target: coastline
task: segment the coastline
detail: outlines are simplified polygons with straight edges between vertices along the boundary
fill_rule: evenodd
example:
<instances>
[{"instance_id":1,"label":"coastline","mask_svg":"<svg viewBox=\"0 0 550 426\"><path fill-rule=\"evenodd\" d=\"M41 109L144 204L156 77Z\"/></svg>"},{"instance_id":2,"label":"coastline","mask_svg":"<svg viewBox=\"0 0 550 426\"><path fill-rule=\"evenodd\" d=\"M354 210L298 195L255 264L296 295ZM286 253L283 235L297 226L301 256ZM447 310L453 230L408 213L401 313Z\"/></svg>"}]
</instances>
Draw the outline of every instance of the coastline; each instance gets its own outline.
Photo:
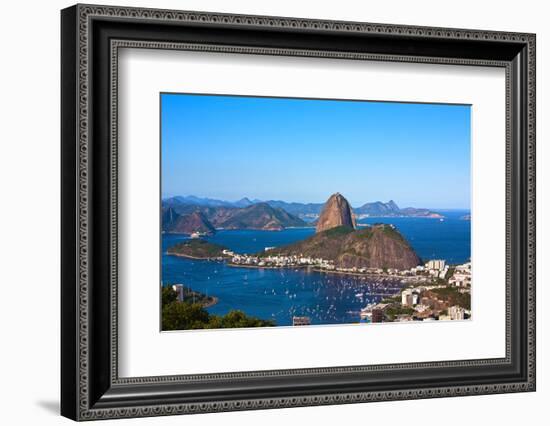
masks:
<instances>
[{"instance_id":1,"label":"coastline","mask_svg":"<svg viewBox=\"0 0 550 426\"><path fill-rule=\"evenodd\" d=\"M409 282L414 277L410 276L406 276L394 275L385 273L379 274L374 274L355 272L349 272L332 270L328 270L322 269L309 265L305 265L283 266L282 267L272 266L245 265L230 263L226 263L227 266L238 268L257 269L271 269L269 270L278 269L290 270L293 269L309 269L313 272L331 274L355 276L359 277L374 278L379 278L397 280L404 282Z\"/></svg>"},{"instance_id":2,"label":"coastline","mask_svg":"<svg viewBox=\"0 0 550 426\"><path fill-rule=\"evenodd\" d=\"M250 265L238 264L227 262L226 265L232 267L238 268L259 269L301 269L308 268L311 266L309 265L302 265L286 266L282 267L274 266L264 266Z\"/></svg>"},{"instance_id":3,"label":"coastline","mask_svg":"<svg viewBox=\"0 0 550 426\"><path fill-rule=\"evenodd\" d=\"M209 296L212 300L208 302L201 304L203 308L209 308L215 305L219 302L219 298L215 296Z\"/></svg>"},{"instance_id":4,"label":"coastline","mask_svg":"<svg viewBox=\"0 0 550 426\"><path fill-rule=\"evenodd\" d=\"M407 215L400 216L394 215L396 216L370 216L359 219L359 220L370 219L393 219L397 218L399 219L406 218L417 219L415 218L424 219L444 219L447 217L443 215L431 216L423 216L421 215L417 216L411 215L413 216L405 216ZM368 225L370 224L364 223L362 224L364 225Z\"/></svg>"},{"instance_id":5,"label":"coastline","mask_svg":"<svg viewBox=\"0 0 550 426\"><path fill-rule=\"evenodd\" d=\"M404 276L385 273L376 274L372 273L351 272L323 269L310 265L273 266L262 266L247 264L238 264L228 261L229 257L211 257L205 258L188 255L187 254L171 253L165 252L169 255L195 260L225 263L228 266L234 268L259 269L280 270L304 269L323 274L332 274L359 277L363 277L373 279L389 279L399 281L405 283L416 283L415 276ZM422 278L417 283L423 283Z\"/></svg>"},{"instance_id":6,"label":"coastline","mask_svg":"<svg viewBox=\"0 0 550 426\"><path fill-rule=\"evenodd\" d=\"M167 251L166 254L167 255L180 257L187 258L195 260L214 261L220 261L219 259L220 257L223 259L227 259L227 257L221 256L217 257L198 257L180 253L171 253Z\"/></svg>"},{"instance_id":7,"label":"coastline","mask_svg":"<svg viewBox=\"0 0 550 426\"><path fill-rule=\"evenodd\" d=\"M349 272L332 270L328 270L312 267L313 271L321 273L344 275L360 276L374 278L389 278L399 280L401 281L407 278L413 278L410 276L403 276L381 273L383 274L374 274L355 272Z\"/></svg>"},{"instance_id":8,"label":"coastline","mask_svg":"<svg viewBox=\"0 0 550 426\"><path fill-rule=\"evenodd\" d=\"M258 231L275 232L279 232L290 229L304 229L315 228L315 226L285 226L287 227L277 228L223 228L216 228L216 231Z\"/></svg>"}]
</instances>

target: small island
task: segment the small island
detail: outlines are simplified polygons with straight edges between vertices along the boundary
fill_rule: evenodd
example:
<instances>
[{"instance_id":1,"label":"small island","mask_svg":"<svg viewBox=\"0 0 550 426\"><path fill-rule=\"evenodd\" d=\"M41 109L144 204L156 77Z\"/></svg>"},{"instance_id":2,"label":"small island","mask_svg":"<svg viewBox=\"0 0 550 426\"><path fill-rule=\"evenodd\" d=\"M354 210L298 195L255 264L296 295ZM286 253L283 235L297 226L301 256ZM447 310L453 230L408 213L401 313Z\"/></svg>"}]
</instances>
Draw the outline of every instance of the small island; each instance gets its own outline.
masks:
<instances>
[{"instance_id":1,"label":"small island","mask_svg":"<svg viewBox=\"0 0 550 426\"><path fill-rule=\"evenodd\" d=\"M184 257L193 259L206 260L222 260L228 256L225 253L227 249L226 247L206 241L202 239L192 239L177 244L167 249L167 254L171 255Z\"/></svg>"}]
</instances>

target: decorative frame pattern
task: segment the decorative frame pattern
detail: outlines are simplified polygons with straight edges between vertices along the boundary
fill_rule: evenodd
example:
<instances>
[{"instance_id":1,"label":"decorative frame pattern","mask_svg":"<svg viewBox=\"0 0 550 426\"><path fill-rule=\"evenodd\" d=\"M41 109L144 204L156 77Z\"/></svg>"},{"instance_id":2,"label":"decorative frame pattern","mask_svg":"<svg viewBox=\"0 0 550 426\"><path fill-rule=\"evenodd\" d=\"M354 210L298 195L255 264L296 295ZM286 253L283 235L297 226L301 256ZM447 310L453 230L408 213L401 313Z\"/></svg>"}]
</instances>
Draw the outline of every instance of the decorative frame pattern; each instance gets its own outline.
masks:
<instances>
[{"instance_id":1,"label":"decorative frame pattern","mask_svg":"<svg viewBox=\"0 0 550 426\"><path fill-rule=\"evenodd\" d=\"M281 49L237 47L233 46L210 45L123 40L113 39L111 43L111 161L113 174L111 200L112 244L111 259L112 271L111 282L113 293L111 301L111 315L112 347L116 349L118 341L117 318L117 262L116 231L118 220L116 176L118 149L117 119L118 103L118 54L120 48L175 50L224 53L284 56L321 57L331 59L346 59L393 62L400 62L500 67L505 69L508 90L506 94L509 98L510 86L510 65L503 61L472 60L437 58L420 58L408 56L384 55ZM510 295L509 288L511 284L510 276L507 274L506 309L506 358L437 362L407 363L344 367L317 368L282 370L267 370L246 372L191 375L184 375L125 378L118 378L118 354L116 350L112 350L112 364L111 379L113 383L125 384L166 383L176 381L208 380L228 378L235 379L252 377L309 374L307 373L324 374L346 372L391 370L415 367L437 367L486 365L510 362L511 323L510 310ZM511 159L510 149L506 149L507 167L509 167ZM507 203L510 202L510 193L509 182L507 182ZM507 146L510 141L510 128L506 132ZM510 228L510 216L507 212L506 227ZM511 113L507 106L507 114Z\"/></svg>"},{"instance_id":2,"label":"decorative frame pattern","mask_svg":"<svg viewBox=\"0 0 550 426\"><path fill-rule=\"evenodd\" d=\"M70 30L76 38L75 54L76 124L75 140L66 141L76 146L76 206L76 245L73 259L76 263L76 281L66 284L74 287L76 306L72 315L65 315L76 320L76 335L73 347L77 354L73 371L75 382L66 389L78 392L74 402L63 394L62 413L72 418L81 420L269 408L468 395L525 391L534 391L535 385L535 36L531 34L346 22L144 9L78 5L65 12L68 21L76 26ZM526 356L524 380L493 384L445 386L365 392L344 392L297 396L277 396L265 398L232 399L206 402L170 402L151 404L102 403L90 383L95 370L90 365L91 343L94 337L91 331L90 298L91 255L90 227L93 208L90 153L91 149L90 115L92 110L91 57L92 42L91 27L94 19L114 19L144 23L172 23L198 25L217 25L269 29L394 36L455 41L503 42L525 47L527 60L525 120L526 134L526 179L523 200L526 204L526 237L525 256L527 279L525 283L526 335ZM511 362L512 314L510 310L512 269L509 259L512 254L512 154L510 145L514 130L511 126L514 89L512 61L364 53L261 47L252 47L173 42L111 39L110 44L110 136L111 140L110 191L110 332L111 356L109 370L109 387L115 389L130 385L152 385L252 377L320 375L365 371L395 370L411 368L430 368L506 364ZM494 66L506 68L507 150L507 224L506 359L499 359L352 367L334 367L318 369L286 370L189 376L171 376L122 379L118 377L117 360L117 186L117 65L118 49L122 47L211 51L245 54L312 56L331 58Z\"/></svg>"}]
</instances>

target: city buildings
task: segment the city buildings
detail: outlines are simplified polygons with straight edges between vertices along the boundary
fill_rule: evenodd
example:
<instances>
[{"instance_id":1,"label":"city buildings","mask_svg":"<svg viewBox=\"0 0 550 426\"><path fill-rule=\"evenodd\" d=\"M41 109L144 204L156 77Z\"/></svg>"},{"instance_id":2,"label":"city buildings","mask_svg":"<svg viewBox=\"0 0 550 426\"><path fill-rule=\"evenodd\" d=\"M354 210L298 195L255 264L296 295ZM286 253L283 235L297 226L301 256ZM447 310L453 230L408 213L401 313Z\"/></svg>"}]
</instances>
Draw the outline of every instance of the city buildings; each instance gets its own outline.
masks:
<instances>
[{"instance_id":1,"label":"city buildings","mask_svg":"<svg viewBox=\"0 0 550 426\"><path fill-rule=\"evenodd\" d=\"M405 290L401 293L401 304L404 306L411 306L420 303L420 295L422 291L421 287L420 289L415 288L415 289L410 288Z\"/></svg>"},{"instance_id":2,"label":"city buildings","mask_svg":"<svg viewBox=\"0 0 550 426\"><path fill-rule=\"evenodd\" d=\"M268 250L263 256L254 256L225 251L224 255L230 258L229 265L238 266L276 268L313 268L313 270L359 275L370 275L384 277L398 278L407 288L403 289L401 293L386 300L382 303L370 304L363 308L360 313L361 321L369 323L392 322L446 320L463 320L470 317L470 311L453 303L456 299L449 298L449 292L438 290L455 287L453 291L461 294L470 293L471 281L471 266L470 262L454 266L448 265L445 260L435 259L413 268L405 270L357 267L343 268L335 265L334 261L308 256L270 254ZM309 317L293 317L293 325L308 325Z\"/></svg>"},{"instance_id":3,"label":"city buildings","mask_svg":"<svg viewBox=\"0 0 550 426\"><path fill-rule=\"evenodd\" d=\"M432 270L437 270L441 271L445 268L445 264L446 264L445 260L429 260L426 265L426 268Z\"/></svg>"},{"instance_id":4,"label":"city buildings","mask_svg":"<svg viewBox=\"0 0 550 426\"><path fill-rule=\"evenodd\" d=\"M454 270L453 274L449 279L449 285L460 287L471 287L471 263L469 262L464 264L456 266Z\"/></svg>"},{"instance_id":5,"label":"city buildings","mask_svg":"<svg viewBox=\"0 0 550 426\"><path fill-rule=\"evenodd\" d=\"M449 283L434 279L433 284L421 285L416 284L403 289L399 295L386 299L384 303L370 304L361 310L361 322L393 322L447 320L462 320L470 318L471 312L463 306L457 305L456 301L469 304L463 296L456 295L470 293L470 287L453 288ZM470 268L467 264L457 266L459 274L463 274ZM436 264L435 266L447 269L449 265ZM426 264L426 272L429 264Z\"/></svg>"},{"instance_id":6,"label":"city buildings","mask_svg":"<svg viewBox=\"0 0 550 426\"><path fill-rule=\"evenodd\" d=\"M305 316L294 316L292 320L293 322L293 326L303 326L310 325L311 323L311 321L309 317Z\"/></svg>"}]
</instances>

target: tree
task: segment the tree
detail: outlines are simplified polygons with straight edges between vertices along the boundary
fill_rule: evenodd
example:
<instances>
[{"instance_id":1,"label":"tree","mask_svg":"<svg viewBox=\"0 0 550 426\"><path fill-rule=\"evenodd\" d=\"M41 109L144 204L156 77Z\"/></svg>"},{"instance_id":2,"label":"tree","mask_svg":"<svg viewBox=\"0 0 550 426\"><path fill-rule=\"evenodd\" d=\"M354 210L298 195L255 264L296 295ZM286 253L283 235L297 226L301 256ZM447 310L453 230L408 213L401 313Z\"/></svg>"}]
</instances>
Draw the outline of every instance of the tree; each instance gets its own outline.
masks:
<instances>
[{"instance_id":1,"label":"tree","mask_svg":"<svg viewBox=\"0 0 550 426\"><path fill-rule=\"evenodd\" d=\"M237 310L232 310L221 319L222 328L234 328L253 327L272 326L274 325L273 321L259 319L259 318L247 316L244 312Z\"/></svg>"},{"instance_id":2,"label":"tree","mask_svg":"<svg viewBox=\"0 0 550 426\"><path fill-rule=\"evenodd\" d=\"M451 305L457 305L469 310L471 309L471 297L470 293L461 293L458 288L454 287L445 287L431 290L435 293L440 297L445 300Z\"/></svg>"},{"instance_id":3,"label":"tree","mask_svg":"<svg viewBox=\"0 0 550 426\"><path fill-rule=\"evenodd\" d=\"M223 317L216 315L210 315L208 323L207 324L206 323L204 328L211 329L218 329L223 328Z\"/></svg>"},{"instance_id":4,"label":"tree","mask_svg":"<svg viewBox=\"0 0 550 426\"><path fill-rule=\"evenodd\" d=\"M179 302L175 301L163 306L162 311L162 330L203 329L209 321L209 313L198 304L194 304Z\"/></svg>"},{"instance_id":5,"label":"tree","mask_svg":"<svg viewBox=\"0 0 550 426\"><path fill-rule=\"evenodd\" d=\"M445 276L445 280L447 280L448 281L454 274L456 268L454 267L449 267L449 268Z\"/></svg>"},{"instance_id":6,"label":"tree","mask_svg":"<svg viewBox=\"0 0 550 426\"><path fill-rule=\"evenodd\" d=\"M274 321L268 320L263 320L255 317L247 316L244 312L235 310L231 311L224 316L210 315L200 304L185 302L173 301L163 305L162 310L162 330L166 331L175 330L198 329L240 328L275 326ZM167 299L170 297L167 291Z\"/></svg>"},{"instance_id":7,"label":"tree","mask_svg":"<svg viewBox=\"0 0 550 426\"><path fill-rule=\"evenodd\" d=\"M162 304L163 306L167 305L172 302L175 302L177 299L177 294L171 286L164 286L162 289L162 295L161 293L162 300Z\"/></svg>"}]
</instances>

